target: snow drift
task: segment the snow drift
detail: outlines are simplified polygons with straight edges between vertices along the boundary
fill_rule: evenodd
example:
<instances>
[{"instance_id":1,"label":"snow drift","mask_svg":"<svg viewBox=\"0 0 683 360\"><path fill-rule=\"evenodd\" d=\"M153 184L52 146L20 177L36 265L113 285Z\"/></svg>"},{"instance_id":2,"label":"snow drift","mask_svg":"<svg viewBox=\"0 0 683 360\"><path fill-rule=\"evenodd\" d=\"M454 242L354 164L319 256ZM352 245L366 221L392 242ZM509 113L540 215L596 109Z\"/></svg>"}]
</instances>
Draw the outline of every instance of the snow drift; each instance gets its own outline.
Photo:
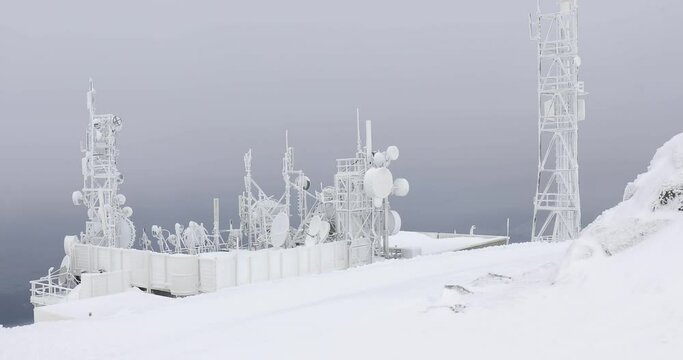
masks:
<instances>
[{"instance_id":1,"label":"snow drift","mask_svg":"<svg viewBox=\"0 0 683 360\"><path fill-rule=\"evenodd\" d=\"M613 255L632 247L647 239L655 240L657 234L673 231L678 228L683 220L683 134L679 134L664 144L655 154L646 172L641 174L632 182L628 183L624 192L623 201L614 207L604 212L592 223L583 230L580 238L575 241L570 250L561 272L561 276L582 260Z\"/></svg>"}]
</instances>

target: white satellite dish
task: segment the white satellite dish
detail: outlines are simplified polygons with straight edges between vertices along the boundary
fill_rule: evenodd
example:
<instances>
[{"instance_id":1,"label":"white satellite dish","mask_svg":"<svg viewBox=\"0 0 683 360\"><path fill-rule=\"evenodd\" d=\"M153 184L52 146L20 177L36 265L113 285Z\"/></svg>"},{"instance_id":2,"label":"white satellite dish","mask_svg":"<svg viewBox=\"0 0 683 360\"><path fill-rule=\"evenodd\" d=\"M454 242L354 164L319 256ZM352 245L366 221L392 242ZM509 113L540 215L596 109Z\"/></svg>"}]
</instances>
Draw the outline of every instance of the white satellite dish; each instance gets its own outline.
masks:
<instances>
[{"instance_id":1,"label":"white satellite dish","mask_svg":"<svg viewBox=\"0 0 683 360\"><path fill-rule=\"evenodd\" d=\"M409 188L409 183L406 179L402 178L396 178L393 184L392 194L396 196L402 197L407 195L409 191L410 187Z\"/></svg>"},{"instance_id":2,"label":"white satellite dish","mask_svg":"<svg viewBox=\"0 0 683 360\"><path fill-rule=\"evenodd\" d=\"M134 245L135 239L135 233L136 233L134 225L130 219L123 217L118 217L118 220L116 226L118 236L117 237L115 246L119 248L130 248Z\"/></svg>"},{"instance_id":3,"label":"white satellite dish","mask_svg":"<svg viewBox=\"0 0 683 360\"><path fill-rule=\"evenodd\" d=\"M71 255L73 248L74 245L79 242L78 237L76 236L65 236L64 241L64 250L66 255Z\"/></svg>"},{"instance_id":4,"label":"white satellite dish","mask_svg":"<svg viewBox=\"0 0 683 360\"><path fill-rule=\"evenodd\" d=\"M58 276L58 281L59 285L63 285L66 284L67 280L67 274L68 274L70 270L71 260L69 255L65 255L61 263Z\"/></svg>"},{"instance_id":5,"label":"white satellite dish","mask_svg":"<svg viewBox=\"0 0 683 360\"><path fill-rule=\"evenodd\" d=\"M319 233L322 220L320 216L316 215L311 218L311 219L308 225L308 227L307 234L311 236L315 236Z\"/></svg>"},{"instance_id":6,"label":"white satellite dish","mask_svg":"<svg viewBox=\"0 0 683 360\"><path fill-rule=\"evenodd\" d=\"M384 154L380 152L378 152L374 154L373 159L373 164L377 166L382 166L385 164L386 160L386 158Z\"/></svg>"},{"instance_id":7,"label":"white satellite dish","mask_svg":"<svg viewBox=\"0 0 683 360\"><path fill-rule=\"evenodd\" d=\"M68 270L70 270L71 260L69 255L65 255L60 265L60 268Z\"/></svg>"},{"instance_id":8,"label":"white satellite dish","mask_svg":"<svg viewBox=\"0 0 683 360\"><path fill-rule=\"evenodd\" d=\"M325 240L329 234L331 228L330 223L326 221L322 221L320 227L318 234L319 239L321 242Z\"/></svg>"},{"instance_id":9,"label":"white satellite dish","mask_svg":"<svg viewBox=\"0 0 683 360\"><path fill-rule=\"evenodd\" d=\"M117 194L116 197L116 199L119 205L122 206L126 203L126 196L122 194Z\"/></svg>"},{"instance_id":10,"label":"white satellite dish","mask_svg":"<svg viewBox=\"0 0 683 360\"><path fill-rule=\"evenodd\" d=\"M133 212L132 208L127 206L121 209L124 216L128 218L130 218L132 216Z\"/></svg>"},{"instance_id":11,"label":"white satellite dish","mask_svg":"<svg viewBox=\"0 0 683 360\"><path fill-rule=\"evenodd\" d=\"M303 175L296 179L296 183L298 186L299 187L304 190L308 190L309 189L311 184L310 180L307 176Z\"/></svg>"},{"instance_id":12,"label":"white satellite dish","mask_svg":"<svg viewBox=\"0 0 683 360\"><path fill-rule=\"evenodd\" d=\"M78 205L82 202L83 196L82 192L80 191L74 191L72 194L72 201L74 205Z\"/></svg>"},{"instance_id":13,"label":"white satellite dish","mask_svg":"<svg viewBox=\"0 0 683 360\"><path fill-rule=\"evenodd\" d=\"M401 228L401 218L398 212L391 210L388 217L388 221L387 226L389 233L390 237L399 233Z\"/></svg>"},{"instance_id":14,"label":"white satellite dish","mask_svg":"<svg viewBox=\"0 0 683 360\"><path fill-rule=\"evenodd\" d=\"M270 235L271 245L274 247L280 247L284 244L287 239L289 232L289 216L284 212L279 212L273 220L270 231Z\"/></svg>"},{"instance_id":15,"label":"white satellite dish","mask_svg":"<svg viewBox=\"0 0 683 360\"><path fill-rule=\"evenodd\" d=\"M386 156L388 160L393 161L397 160L399 156L399 150L397 146L389 146L386 151Z\"/></svg>"},{"instance_id":16,"label":"white satellite dish","mask_svg":"<svg viewBox=\"0 0 683 360\"><path fill-rule=\"evenodd\" d=\"M390 195L393 187L393 176L389 169L383 167L381 168L372 168L367 171L364 177L364 187L367 194L374 198L384 199Z\"/></svg>"}]
</instances>

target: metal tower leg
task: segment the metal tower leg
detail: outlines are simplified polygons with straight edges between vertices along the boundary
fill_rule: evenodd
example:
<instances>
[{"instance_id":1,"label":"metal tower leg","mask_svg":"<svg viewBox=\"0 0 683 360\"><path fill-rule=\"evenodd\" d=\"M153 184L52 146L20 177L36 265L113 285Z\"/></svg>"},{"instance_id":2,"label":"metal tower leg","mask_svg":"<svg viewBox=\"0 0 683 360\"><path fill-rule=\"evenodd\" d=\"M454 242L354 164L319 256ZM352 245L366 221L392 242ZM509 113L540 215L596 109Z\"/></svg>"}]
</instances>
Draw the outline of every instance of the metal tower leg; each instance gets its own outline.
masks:
<instances>
[{"instance_id":1,"label":"metal tower leg","mask_svg":"<svg viewBox=\"0 0 683 360\"><path fill-rule=\"evenodd\" d=\"M561 0L559 11L551 13L542 13L539 8L534 20L530 17L531 38L537 41L538 69L538 137L539 145L537 190L534 199L534 212L532 228L532 241L561 241L573 239L579 236L581 224L578 166L578 122L584 119L585 114L583 82L578 80L578 74L581 61L578 54L577 27L578 20L576 0Z\"/></svg>"}]
</instances>

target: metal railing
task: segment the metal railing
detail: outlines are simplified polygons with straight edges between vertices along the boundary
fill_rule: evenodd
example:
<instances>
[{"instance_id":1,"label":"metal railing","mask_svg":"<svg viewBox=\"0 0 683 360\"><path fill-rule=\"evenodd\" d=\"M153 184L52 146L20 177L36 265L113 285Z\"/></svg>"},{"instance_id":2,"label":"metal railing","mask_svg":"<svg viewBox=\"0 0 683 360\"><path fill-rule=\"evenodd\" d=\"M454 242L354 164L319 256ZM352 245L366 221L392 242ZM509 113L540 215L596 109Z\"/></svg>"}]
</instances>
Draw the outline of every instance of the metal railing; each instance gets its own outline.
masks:
<instances>
[{"instance_id":1,"label":"metal railing","mask_svg":"<svg viewBox=\"0 0 683 360\"><path fill-rule=\"evenodd\" d=\"M35 306L39 306L55 304L64 301L70 293L72 289L69 285L75 283L75 279L73 275L60 269L56 271L51 272L46 276L40 278L40 279L30 281L31 289L30 288L31 294L30 301Z\"/></svg>"}]
</instances>

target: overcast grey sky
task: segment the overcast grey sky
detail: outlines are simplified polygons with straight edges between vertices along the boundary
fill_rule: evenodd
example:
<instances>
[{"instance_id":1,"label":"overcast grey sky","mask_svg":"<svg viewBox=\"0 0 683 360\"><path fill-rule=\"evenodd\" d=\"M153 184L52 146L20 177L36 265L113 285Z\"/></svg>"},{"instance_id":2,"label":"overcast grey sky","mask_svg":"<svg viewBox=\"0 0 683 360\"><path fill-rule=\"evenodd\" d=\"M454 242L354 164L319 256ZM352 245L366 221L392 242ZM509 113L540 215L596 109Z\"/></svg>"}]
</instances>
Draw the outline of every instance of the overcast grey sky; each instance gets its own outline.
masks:
<instances>
[{"instance_id":1,"label":"overcast grey sky","mask_svg":"<svg viewBox=\"0 0 683 360\"><path fill-rule=\"evenodd\" d=\"M289 129L297 163L317 183L331 184L336 158L351 155L355 139L355 107L360 106L362 119L373 119L376 147L399 146L402 156L392 167L395 175L410 179L411 195L393 202L408 230L467 231L472 223L483 233L505 233L505 217L511 217L514 241L528 240L536 173L536 60L534 43L528 39L527 13L535 10L536 1L348 1L331 3L320 1L121 1L3 1L0 13L0 186L4 193L0 205L0 303L13 304L12 311L1 311L0 323L15 322L29 314L27 282L60 263L63 235L81 232L86 210L71 205L70 194L82 186L79 145L87 123L85 100L88 77L93 76L98 93L98 110L122 116L120 168L127 178L121 189L127 195L138 230L156 223L166 227L192 219L210 222L211 197L221 197L223 220L237 219L237 195L242 190L243 152L253 147L255 178L270 192L280 191L280 167L285 129ZM581 187L584 225L620 199L625 184L645 168L656 148L682 129L678 113L683 87L681 2L670 0L647 1L580 1L580 49L587 92L587 121L580 125Z\"/></svg>"}]
</instances>

